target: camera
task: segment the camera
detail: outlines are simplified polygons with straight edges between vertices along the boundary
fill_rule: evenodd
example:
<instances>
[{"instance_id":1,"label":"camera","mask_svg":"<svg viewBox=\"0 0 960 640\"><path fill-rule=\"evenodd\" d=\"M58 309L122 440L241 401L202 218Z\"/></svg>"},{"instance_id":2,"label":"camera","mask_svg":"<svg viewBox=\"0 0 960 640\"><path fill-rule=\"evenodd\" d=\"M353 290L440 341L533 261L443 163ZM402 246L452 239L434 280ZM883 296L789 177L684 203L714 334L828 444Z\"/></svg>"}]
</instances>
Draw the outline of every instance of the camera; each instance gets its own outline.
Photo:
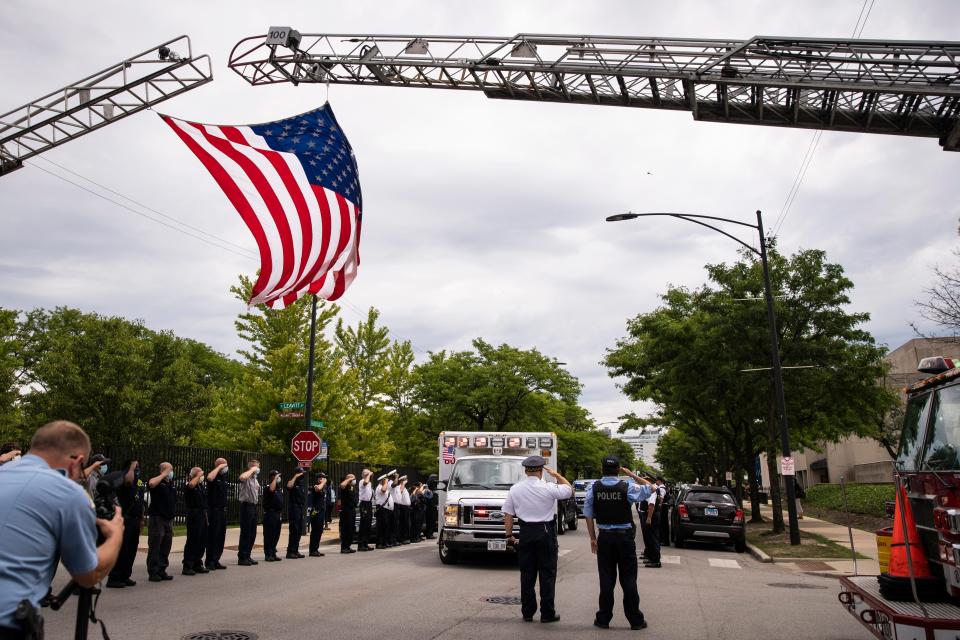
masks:
<instances>
[{"instance_id":1,"label":"camera","mask_svg":"<svg viewBox=\"0 0 960 640\"><path fill-rule=\"evenodd\" d=\"M94 504L97 518L102 519L109 520L113 518L115 514L115 507L119 505L116 495L116 489L123 485L124 473L121 469L107 473L99 479L96 485Z\"/></svg>"}]
</instances>

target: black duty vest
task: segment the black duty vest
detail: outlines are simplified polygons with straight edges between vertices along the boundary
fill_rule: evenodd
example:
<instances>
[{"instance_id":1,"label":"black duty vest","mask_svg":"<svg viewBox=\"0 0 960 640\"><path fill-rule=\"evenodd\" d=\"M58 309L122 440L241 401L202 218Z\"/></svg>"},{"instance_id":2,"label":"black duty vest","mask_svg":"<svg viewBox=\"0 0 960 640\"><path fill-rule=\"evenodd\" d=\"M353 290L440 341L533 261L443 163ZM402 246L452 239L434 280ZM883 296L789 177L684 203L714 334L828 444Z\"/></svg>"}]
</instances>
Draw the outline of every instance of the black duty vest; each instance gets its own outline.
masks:
<instances>
[{"instance_id":1,"label":"black duty vest","mask_svg":"<svg viewBox=\"0 0 960 640\"><path fill-rule=\"evenodd\" d=\"M628 497L628 487L626 482L621 481L614 485L606 486L600 480L593 483L593 502L594 520L600 524L632 524L633 520Z\"/></svg>"}]
</instances>

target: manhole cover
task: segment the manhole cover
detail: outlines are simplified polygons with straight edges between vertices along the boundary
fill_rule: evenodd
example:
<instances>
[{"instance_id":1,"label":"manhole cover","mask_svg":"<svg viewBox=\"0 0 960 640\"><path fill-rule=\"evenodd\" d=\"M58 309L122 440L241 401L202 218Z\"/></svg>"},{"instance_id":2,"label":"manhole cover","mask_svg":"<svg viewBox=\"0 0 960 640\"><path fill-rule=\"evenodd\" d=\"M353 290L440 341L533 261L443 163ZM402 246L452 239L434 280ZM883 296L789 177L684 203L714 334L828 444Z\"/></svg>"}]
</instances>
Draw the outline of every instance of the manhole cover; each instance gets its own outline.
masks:
<instances>
[{"instance_id":1,"label":"manhole cover","mask_svg":"<svg viewBox=\"0 0 960 640\"><path fill-rule=\"evenodd\" d=\"M482 598L482 601L495 604L512 605L521 605L521 598L514 596L490 596Z\"/></svg>"},{"instance_id":2,"label":"manhole cover","mask_svg":"<svg viewBox=\"0 0 960 640\"><path fill-rule=\"evenodd\" d=\"M823 586L806 584L798 583L768 583L768 586L781 588L804 589L827 589L827 587Z\"/></svg>"},{"instance_id":3,"label":"manhole cover","mask_svg":"<svg viewBox=\"0 0 960 640\"><path fill-rule=\"evenodd\" d=\"M182 640L257 640L258 636L254 633L245 631L229 630L213 630L188 634L182 637Z\"/></svg>"}]
</instances>

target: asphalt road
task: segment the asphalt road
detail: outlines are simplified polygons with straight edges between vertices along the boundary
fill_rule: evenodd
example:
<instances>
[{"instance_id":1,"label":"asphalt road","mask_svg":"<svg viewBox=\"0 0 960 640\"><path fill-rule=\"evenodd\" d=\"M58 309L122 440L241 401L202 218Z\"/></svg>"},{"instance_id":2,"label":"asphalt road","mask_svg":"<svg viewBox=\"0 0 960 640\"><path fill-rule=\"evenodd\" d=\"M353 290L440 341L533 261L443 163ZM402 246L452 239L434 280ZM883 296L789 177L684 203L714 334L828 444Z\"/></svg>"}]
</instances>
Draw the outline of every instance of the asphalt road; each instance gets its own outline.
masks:
<instances>
[{"instance_id":1,"label":"asphalt road","mask_svg":"<svg viewBox=\"0 0 960 640\"><path fill-rule=\"evenodd\" d=\"M719 546L688 549L665 548L663 569L640 569L641 606L650 626L644 631L631 631L622 615L618 588L617 609L609 631L592 627L598 591L594 556L590 552L584 527L560 537L561 553L556 605L562 620L553 624L523 623L518 606L484 602L490 596L519 596L519 576L515 563L483 557L455 566L441 566L433 541L367 553L341 555L335 546L323 545L326 556L239 567L234 557L224 556L229 570L191 577L179 575L180 555L171 555L171 582L149 583L141 553L133 576L139 583L135 588L105 590L97 609L113 639L179 639L189 634L219 630L254 632L260 639L373 638L388 640L506 638L522 633L524 638L591 638L750 639L759 638L862 639L872 637L837 603L837 581L763 564ZM48 639L72 638L75 608L73 603L58 612L46 611ZM89 638L100 638L99 630L91 629Z\"/></svg>"}]
</instances>

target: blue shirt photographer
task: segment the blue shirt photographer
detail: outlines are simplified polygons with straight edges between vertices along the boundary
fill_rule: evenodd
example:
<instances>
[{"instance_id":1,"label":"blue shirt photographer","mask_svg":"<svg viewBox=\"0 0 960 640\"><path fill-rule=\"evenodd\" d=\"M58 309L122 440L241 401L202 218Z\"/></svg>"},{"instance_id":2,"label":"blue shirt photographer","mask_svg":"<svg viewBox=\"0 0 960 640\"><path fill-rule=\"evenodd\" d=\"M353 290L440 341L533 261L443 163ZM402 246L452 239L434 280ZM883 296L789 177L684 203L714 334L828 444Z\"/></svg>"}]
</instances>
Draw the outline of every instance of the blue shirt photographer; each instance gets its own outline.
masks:
<instances>
[{"instance_id":1,"label":"blue shirt photographer","mask_svg":"<svg viewBox=\"0 0 960 640\"><path fill-rule=\"evenodd\" d=\"M15 627L13 614L21 600L27 599L36 607L47 592L59 560L72 575L89 573L98 567L96 518L93 504L81 486L54 470L40 457L27 454L20 461L0 466L0 627Z\"/></svg>"}]
</instances>

